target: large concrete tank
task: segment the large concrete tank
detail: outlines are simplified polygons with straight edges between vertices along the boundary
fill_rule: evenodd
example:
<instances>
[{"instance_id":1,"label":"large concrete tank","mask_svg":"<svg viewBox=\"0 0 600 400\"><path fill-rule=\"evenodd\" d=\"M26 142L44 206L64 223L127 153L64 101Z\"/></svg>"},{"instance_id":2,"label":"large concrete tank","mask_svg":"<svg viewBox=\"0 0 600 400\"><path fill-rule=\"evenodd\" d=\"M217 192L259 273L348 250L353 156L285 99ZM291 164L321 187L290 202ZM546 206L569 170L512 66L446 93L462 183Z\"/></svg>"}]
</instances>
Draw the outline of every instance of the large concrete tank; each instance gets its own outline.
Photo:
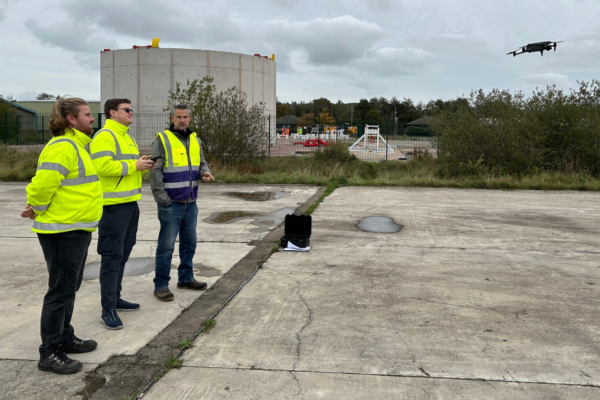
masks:
<instances>
[{"instance_id":1,"label":"large concrete tank","mask_svg":"<svg viewBox=\"0 0 600 400\"><path fill-rule=\"evenodd\" d=\"M276 96L276 62L266 58L235 53L203 50L138 47L134 49L103 51L101 55L101 111L107 99L114 98L127 98L131 100L134 111L134 121L130 130L141 148L147 149L158 131L166 129L168 119L163 110L167 105L169 90L175 90L176 83L180 83L182 88L186 88L188 80L200 79L206 76L214 78L213 83L218 91L223 91L234 86L246 93L249 104L264 102L266 109L265 119L270 116L271 138L275 136Z\"/></svg>"}]
</instances>

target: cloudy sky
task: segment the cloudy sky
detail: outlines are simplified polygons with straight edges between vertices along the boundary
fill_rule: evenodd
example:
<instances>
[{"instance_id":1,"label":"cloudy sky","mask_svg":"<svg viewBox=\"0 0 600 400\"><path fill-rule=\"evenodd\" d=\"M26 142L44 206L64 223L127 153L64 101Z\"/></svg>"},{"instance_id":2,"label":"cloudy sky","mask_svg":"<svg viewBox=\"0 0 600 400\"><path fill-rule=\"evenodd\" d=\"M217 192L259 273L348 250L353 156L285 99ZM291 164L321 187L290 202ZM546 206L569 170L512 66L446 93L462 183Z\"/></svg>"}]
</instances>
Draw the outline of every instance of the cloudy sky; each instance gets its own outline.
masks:
<instances>
[{"instance_id":1,"label":"cloudy sky","mask_svg":"<svg viewBox=\"0 0 600 400\"><path fill-rule=\"evenodd\" d=\"M277 55L277 96L280 101L308 101L320 97L347 102L373 97L403 97L425 101L436 98L450 99L480 88L487 90L498 88L531 92L534 88L554 84L563 90L573 87L581 80L600 79L600 0L370 0L366 1L278 0L165 1L151 0L99 1L77 0L0 0L0 94L23 100L34 99L38 93L69 94L92 100L100 99L99 52L105 48L118 49L150 44L153 37L160 37L162 48L192 48L252 54ZM505 54L529 42L564 40L556 52L525 54L514 58Z\"/></svg>"}]
</instances>

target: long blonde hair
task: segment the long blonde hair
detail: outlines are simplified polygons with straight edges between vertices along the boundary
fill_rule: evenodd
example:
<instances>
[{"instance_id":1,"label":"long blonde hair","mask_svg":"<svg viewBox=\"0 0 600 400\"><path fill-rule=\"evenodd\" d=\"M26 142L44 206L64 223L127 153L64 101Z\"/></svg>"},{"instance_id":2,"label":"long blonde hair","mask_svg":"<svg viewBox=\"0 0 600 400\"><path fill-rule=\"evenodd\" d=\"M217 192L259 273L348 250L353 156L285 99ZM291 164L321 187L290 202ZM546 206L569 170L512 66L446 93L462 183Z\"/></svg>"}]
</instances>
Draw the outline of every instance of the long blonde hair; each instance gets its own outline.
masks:
<instances>
[{"instance_id":1,"label":"long blonde hair","mask_svg":"<svg viewBox=\"0 0 600 400\"><path fill-rule=\"evenodd\" d=\"M80 98L58 98L53 107L51 117L49 121L49 130L53 136L57 136L64 135L65 131L71 128L71 125L66 117L70 115L76 118L78 116L81 106L89 105L86 101Z\"/></svg>"}]
</instances>

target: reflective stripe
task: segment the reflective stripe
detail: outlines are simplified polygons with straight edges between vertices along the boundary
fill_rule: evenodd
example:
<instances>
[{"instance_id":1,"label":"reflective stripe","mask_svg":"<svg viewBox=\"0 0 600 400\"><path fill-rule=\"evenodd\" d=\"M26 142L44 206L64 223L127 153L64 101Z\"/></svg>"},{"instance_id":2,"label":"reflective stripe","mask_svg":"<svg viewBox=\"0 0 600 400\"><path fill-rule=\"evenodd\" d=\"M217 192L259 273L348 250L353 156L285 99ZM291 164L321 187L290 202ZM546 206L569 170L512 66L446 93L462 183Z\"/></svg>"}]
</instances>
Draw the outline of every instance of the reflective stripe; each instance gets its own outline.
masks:
<instances>
[{"instance_id":1,"label":"reflective stripe","mask_svg":"<svg viewBox=\"0 0 600 400\"><path fill-rule=\"evenodd\" d=\"M52 232L61 231L71 230L76 229L93 229L97 228L99 221L84 223L80 222L80 223L69 224L53 223L41 223L37 221L34 221L33 228L35 229Z\"/></svg>"},{"instance_id":2,"label":"reflective stripe","mask_svg":"<svg viewBox=\"0 0 600 400\"><path fill-rule=\"evenodd\" d=\"M172 147L167 134L164 133L166 132L160 132L162 133L158 133L163 136L163 142L164 142L166 146L165 153L166 151L167 160L166 158L167 165L164 166L169 169L168 163L172 164L173 166L173 162ZM172 167L172 166L169 168L186 168L187 171L187 167Z\"/></svg>"},{"instance_id":3,"label":"reflective stripe","mask_svg":"<svg viewBox=\"0 0 600 400\"><path fill-rule=\"evenodd\" d=\"M48 170L57 171L66 177L69 173L70 171L65 167L58 163L47 162L43 162L43 163L39 165L38 170Z\"/></svg>"},{"instance_id":4,"label":"reflective stripe","mask_svg":"<svg viewBox=\"0 0 600 400\"><path fill-rule=\"evenodd\" d=\"M38 206L30 206L36 211L46 211L48 208L50 204L46 204L48 205Z\"/></svg>"},{"instance_id":5,"label":"reflective stripe","mask_svg":"<svg viewBox=\"0 0 600 400\"><path fill-rule=\"evenodd\" d=\"M115 155L117 156L113 157L113 160L117 161L128 160L136 160L140 157L139 156L138 154L122 154L120 155Z\"/></svg>"},{"instance_id":6,"label":"reflective stripe","mask_svg":"<svg viewBox=\"0 0 600 400\"><path fill-rule=\"evenodd\" d=\"M129 168L127 163L125 162L121 162L123 170L121 176L125 176L129 174L128 173Z\"/></svg>"},{"instance_id":7,"label":"reflective stripe","mask_svg":"<svg viewBox=\"0 0 600 400\"><path fill-rule=\"evenodd\" d=\"M187 166L184 166L180 167L165 167L163 171L165 173L185 172L188 172L190 168Z\"/></svg>"},{"instance_id":8,"label":"reflective stripe","mask_svg":"<svg viewBox=\"0 0 600 400\"><path fill-rule=\"evenodd\" d=\"M121 192L108 192L104 193L103 197L106 199L107 198L123 198L133 196L139 194L143 193L142 192L141 188L139 188L134 190Z\"/></svg>"},{"instance_id":9,"label":"reflective stripe","mask_svg":"<svg viewBox=\"0 0 600 400\"><path fill-rule=\"evenodd\" d=\"M109 150L105 151L103 151L95 153L92 154L91 157L92 160L103 157L107 157L106 156L114 158L115 157L115 153Z\"/></svg>"},{"instance_id":10,"label":"reflective stripe","mask_svg":"<svg viewBox=\"0 0 600 400\"><path fill-rule=\"evenodd\" d=\"M190 185L190 181L184 181L182 182L174 182L170 183L166 182L164 183L166 189L171 189L178 188L189 187Z\"/></svg>"},{"instance_id":11,"label":"reflective stripe","mask_svg":"<svg viewBox=\"0 0 600 400\"><path fill-rule=\"evenodd\" d=\"M49 145L53 145L57 143L63 142L67 142L71 144L74 148L77 154L78 158L78 177L81 178L85 177L86 173L85 172L85 168L84 163L80 155L78 147L76 143L70 139L66 138L62 138L50 143L49 144Z\"/></svg>"},{"instance_id":12,"label":"reflective stripe","mask_svg":"<svg viewBox=\"0 0 600 400\"><path fill-rule=\"evenodd\" d=\"M99 177L98 176L94 174L95 175L84 176L86 177L78 178L65 179L61 182L61 186L72 186L95 182L99 181Z\"/></svg>"},{"instance_id":13,"label":"reflective stripe","mask_svg":"<svg viewBox=\"0 0 600 400\"><path fill-rule=\"evenodd\" d=\"M139 158L139 154L135 154L129 153L123 154L119 143L115 134L109 129L103 128L94 135L94 139L100 132L109 132L113 136L116 150L116 154L111 152L114 161L118 161L129 160L133 159L136 160ZM133 141L137 149L137 144L131 135L130 137ZM97 154L106 153L104 152L99 152Z\"/></svg>"}]
</instances>

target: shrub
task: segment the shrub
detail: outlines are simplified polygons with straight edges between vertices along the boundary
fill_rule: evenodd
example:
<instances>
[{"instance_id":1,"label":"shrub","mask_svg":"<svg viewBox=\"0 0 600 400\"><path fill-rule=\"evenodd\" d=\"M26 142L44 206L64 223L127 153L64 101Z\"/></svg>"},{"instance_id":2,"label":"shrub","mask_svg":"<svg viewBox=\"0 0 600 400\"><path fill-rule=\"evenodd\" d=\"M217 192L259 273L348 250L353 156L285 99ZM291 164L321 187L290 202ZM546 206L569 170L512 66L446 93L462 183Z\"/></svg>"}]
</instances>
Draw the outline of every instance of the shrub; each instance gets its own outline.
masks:
<instances>
[{"instance_id":1,"label":"shrub","mask_svg":"<svg viewBox=\"0 0 600 400\"><path fill-rule=\"evenodd\" d=\"M313 157L318 161L332 161L341 163L345 163L352 162L358 160L358 158L348 150L348 146L342 143L333 142L329 142L328 146L319 148Z\"/></svg>"},{"instance_id":2,"label":"shrub","mask_svg":"<svg viewBox=\"0 0 600 400\"><path fill-rule=\"evenodd\" d=\"M442 111L434 121L433 130L439 137L439 158L443 168L452 175L507 174L521 174L539 170L566 172L590 172L596 174L600 172L600 82L594 80L590 83L581 82L579 90L573 90L568 95L554 86L534 92L528 99L520 92L513 94L507 91L494 90L487 94L482 91L472 92L469 101L471 106Z\"/></svg>"},{"instance_id":3,"label":"shrub","mask_svg":"<svg viewBox=\"0 0 600 400\"><path fill-rule=\"evenodd\" d=\"M405 135L410 136L433 136L433 133L431 129L427 127L414 126L410 126L405 129Z\"/></svg>"}]
</instances>

